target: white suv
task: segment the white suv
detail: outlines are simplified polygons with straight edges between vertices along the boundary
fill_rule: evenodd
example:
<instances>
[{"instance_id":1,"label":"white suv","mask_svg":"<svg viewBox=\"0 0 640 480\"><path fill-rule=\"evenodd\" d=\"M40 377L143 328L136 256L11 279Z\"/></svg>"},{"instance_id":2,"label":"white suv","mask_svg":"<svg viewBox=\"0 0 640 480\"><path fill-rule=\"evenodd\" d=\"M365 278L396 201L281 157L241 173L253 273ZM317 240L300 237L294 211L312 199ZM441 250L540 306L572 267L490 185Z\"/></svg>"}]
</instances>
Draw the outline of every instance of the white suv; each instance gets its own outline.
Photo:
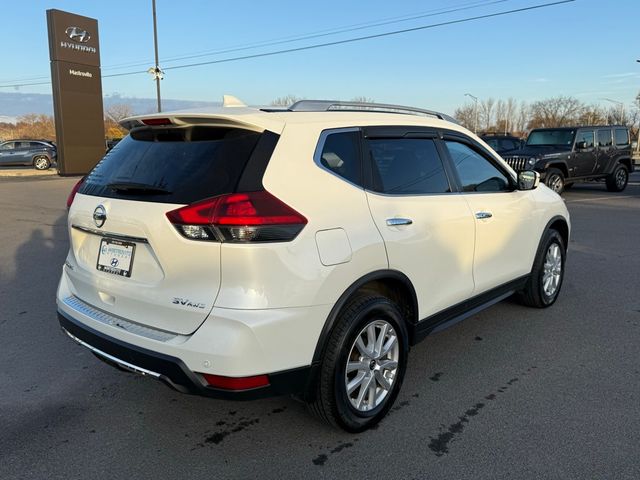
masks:
<instances>
[{"instance_id":1,"label":"white suv","mask_svg":"<svg viewBox=\"0 0 640 480\"><path fill-rule=\"evenodd\" d=\"M515 293L529 306L546 307L555 302L562 284L570 228L568 211L559 196L539 183L536 172L515 172L483 142L443 114L399 106L304 100L284 110L225 107L209 112L176 112L134 117L122 122L131 132L76 186L69 198L68 230L71 244L57 294L58 317L65 333L101 358L119 367L158 378L179 391L221 398L246 399L293 393L307 402L315 414L348 431L360 431L377 423L393 405L404 376L409 348L421 339Z\"/></svg>"}]
</instances>

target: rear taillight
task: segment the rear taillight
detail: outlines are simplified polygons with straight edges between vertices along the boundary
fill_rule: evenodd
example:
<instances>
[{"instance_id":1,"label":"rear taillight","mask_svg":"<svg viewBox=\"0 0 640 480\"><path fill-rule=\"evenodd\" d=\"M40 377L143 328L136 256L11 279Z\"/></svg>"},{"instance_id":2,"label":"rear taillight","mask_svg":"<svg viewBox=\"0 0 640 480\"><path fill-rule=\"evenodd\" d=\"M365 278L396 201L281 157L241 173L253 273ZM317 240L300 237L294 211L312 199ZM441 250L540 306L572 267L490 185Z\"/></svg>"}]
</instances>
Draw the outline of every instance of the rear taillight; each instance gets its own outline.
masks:
<instances>
[{"instance_id":1,"label":"rear taillight","mask_svg":"<svg viewBox=\"0 0 640 480\"><path fill-rule=\"evenodd\" d=\"M295 238L307 222L306 218L267 191L228 194L208 199L166 213L169 220L183 236L190 239L241 243L290 241Z\"/></svg>"},{"instance_id":2,"label":"rear taillight","mask_svg":"<svg viewBox=\"0 0 640 480\"><path fill-rule=\"evenodd\" d=\"M74 186L71 191L67 199L67 208L70 208L79 189L82 185L86 177L82 177Z\"/></svg>"},{"instance_id":3,"label":"rear taillight","mask_svg":"<svg viewBox=\"0 0 640 480\"><path fill-rule=\"evenodd\" d=\"M268 386L270 383L267 375L260 375L248 377L229 377L210 374L202 374L206 382L210 386L227 390L245 390Z\"/></svg>"}]
</instances>

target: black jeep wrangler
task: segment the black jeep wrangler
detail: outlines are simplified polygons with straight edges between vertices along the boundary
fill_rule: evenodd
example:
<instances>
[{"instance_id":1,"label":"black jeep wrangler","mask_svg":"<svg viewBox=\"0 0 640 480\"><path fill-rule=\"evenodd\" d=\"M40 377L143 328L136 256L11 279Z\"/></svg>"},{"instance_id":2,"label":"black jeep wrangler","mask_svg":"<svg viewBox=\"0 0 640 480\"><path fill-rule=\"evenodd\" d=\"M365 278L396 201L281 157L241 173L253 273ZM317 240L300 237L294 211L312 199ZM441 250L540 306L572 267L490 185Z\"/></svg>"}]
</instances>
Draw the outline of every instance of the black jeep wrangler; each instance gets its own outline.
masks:
<instances>
[{"instance_id":1,"label":"black jeep wrangler","mask_svg":"<svg viewBox=\"0 0 640 480\"><path fill-rule=\"evenodd\" d=\"M574 127L535 129L530 132L526 143L521 149L505 153L503 157L511 167L517 171L534 169L539 172L546 185L558 193L571 186L574 182L605 179L607 190L617 192L623 191L627 185L629 173L633 171L629 130L623 126L594 126L592 127Z\"/></svg>"}]
</instances>

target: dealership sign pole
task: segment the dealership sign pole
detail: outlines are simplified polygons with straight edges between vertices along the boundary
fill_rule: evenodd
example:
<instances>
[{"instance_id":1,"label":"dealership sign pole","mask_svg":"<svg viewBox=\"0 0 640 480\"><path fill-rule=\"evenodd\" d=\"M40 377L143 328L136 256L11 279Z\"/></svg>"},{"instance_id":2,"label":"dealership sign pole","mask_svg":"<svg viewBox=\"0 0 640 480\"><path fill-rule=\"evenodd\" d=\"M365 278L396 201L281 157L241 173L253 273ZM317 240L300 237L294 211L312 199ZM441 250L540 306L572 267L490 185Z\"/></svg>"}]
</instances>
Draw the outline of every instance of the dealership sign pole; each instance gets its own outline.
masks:
<instances>
[{"instance_id":1,"label":"dealership sign pole","mask_svg":"<svg viewBox=\"0 0 640 480\"><path fill-rule=\"evenodd\" d=\"M88 173L105 153L105 145L98 26L97 20L59 10L51 9L46 12L48 25L56 137L58 152L57 162L60 175L79 175Z\"/></svg>"}]
</instances>

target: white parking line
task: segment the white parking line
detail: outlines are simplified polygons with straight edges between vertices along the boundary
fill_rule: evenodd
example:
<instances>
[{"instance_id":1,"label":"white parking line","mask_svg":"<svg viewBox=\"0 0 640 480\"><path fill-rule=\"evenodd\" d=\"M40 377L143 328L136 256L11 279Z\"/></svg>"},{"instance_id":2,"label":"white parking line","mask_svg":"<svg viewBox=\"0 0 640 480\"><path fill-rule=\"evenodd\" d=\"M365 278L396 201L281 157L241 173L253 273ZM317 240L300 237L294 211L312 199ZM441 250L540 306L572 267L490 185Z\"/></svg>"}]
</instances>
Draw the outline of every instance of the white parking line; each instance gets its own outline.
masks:
<instances>
[{"instance_id":1,"label":"white parking line","mask_svg":"<svg viewBox=\"0 0 640 480\"><path fill-rule=\"evenodd\" d=\"M638 198L634 196L624 195L626 196L621 196L617 195L619 196L598 197L590 198L586 198L574 200L565 201L565 203L591 202L594 202L602 200L622 199L629 198Z\"/></svg>"}]
</instances>

